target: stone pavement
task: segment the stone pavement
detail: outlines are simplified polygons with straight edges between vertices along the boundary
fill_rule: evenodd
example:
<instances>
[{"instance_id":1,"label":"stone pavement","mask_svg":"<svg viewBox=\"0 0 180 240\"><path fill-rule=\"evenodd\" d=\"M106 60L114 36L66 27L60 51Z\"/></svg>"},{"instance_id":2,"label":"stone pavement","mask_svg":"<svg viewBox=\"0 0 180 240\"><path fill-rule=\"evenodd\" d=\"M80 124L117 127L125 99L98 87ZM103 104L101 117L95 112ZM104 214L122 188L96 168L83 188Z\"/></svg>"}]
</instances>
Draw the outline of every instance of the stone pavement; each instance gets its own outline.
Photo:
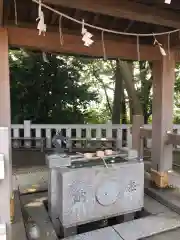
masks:
<instances>
[{"instance_id":1,"label":"stone pavement","mask_svg":"<svg viewBox=\"0 0 180 240\"><path fill-rule=\"evenodd\" d=\"M156 201L152 198L146 195L145 196L145 200L144 202L145 210L149 212L151 215L146 217L116 225L115 226L102 229L68 238L68 240L94 240L98 239L109 240L126 240L149 239L160 240L164 236L172 236L171 239L176 240L179 238L173 238L173 234L177 234L180 230L175 228L180 227L180 216L171 210L167 207ZM46 240L57 240L54 230L46 210L43 202L47 197L47 192L42 193L36 193L24 195L21 195L21 202L28 214L37 224L40 229L41 234L39 239ZM165 231L166 233L147 238L148 237L154 234L158 234ZM175 231L167 232L167 231L175 229Z\"/></svg>"}]
</instances>

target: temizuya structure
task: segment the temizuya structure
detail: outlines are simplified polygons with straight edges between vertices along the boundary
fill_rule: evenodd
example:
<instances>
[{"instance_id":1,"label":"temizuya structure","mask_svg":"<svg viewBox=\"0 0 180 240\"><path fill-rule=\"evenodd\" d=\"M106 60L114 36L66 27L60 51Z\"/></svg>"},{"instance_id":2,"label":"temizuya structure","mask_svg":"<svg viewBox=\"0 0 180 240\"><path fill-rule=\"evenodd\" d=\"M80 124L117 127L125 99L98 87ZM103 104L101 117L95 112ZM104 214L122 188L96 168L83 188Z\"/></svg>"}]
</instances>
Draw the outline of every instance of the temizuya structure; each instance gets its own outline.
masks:
<instances>
[{"instance_id":1,"label":"temizuya structure","mask_svg":"<svg viewBox=\"0 0 180 240\"><path fill-rule=\"evenodd\" d=\"M167 144L166 140L173 135L167 135L167 131L172 131L173 101L173 92L175 76L174 68L176 63L180 58L178 54L178 49L180 45L179 28L180 30L180 0L173 0L167 5L164 0L64 0L43 0L41 6L41 2L33 0L0 0L0 65L1 69L0 86L0 153L4 154L5 158L5 178L0 181L0 221L7 224L8 240L10 239L10 199L12 191L11 180L11 150L10 127L11 121L9 65L8 60L8 50L10 46L17 47L24 47L47 52L66 53L108 58L117 58L133 60L145 60L152 61L153 65L153 112L152 135L152 162L153 176L157 182L160 178L165 177L167 172L172 166L172 144ZM133 126L133 147L139 149L140 126L143 124L141 117L135 115Z\"/></svg>"}]
</instances>

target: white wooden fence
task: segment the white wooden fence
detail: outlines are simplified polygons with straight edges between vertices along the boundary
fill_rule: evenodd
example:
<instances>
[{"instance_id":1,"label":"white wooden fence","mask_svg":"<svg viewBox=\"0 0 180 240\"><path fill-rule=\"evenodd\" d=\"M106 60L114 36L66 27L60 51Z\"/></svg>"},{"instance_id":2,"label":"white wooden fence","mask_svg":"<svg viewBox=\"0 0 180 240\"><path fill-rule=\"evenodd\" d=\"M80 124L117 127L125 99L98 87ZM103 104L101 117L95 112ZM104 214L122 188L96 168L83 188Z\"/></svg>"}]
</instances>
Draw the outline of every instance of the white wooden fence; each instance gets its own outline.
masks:
<instances>
[{"instance_id":1,"label":"white wooden fence","mask_svg":"<svg viewBox=\"0 0 180 240\"><path fill-rule=\"evenodd\" d=\"M131 125L117 125L109 123L107 124L31 124L31 121L25 120L23 124L12 124L12 133L11 135L13 139L13 147L18 148L19 146L19 142L18 138L24 138L25 140L21 143L24 147L29 148L34 147L39 148L40 142L35 140L31 140L31 138L46 138L46 148L48 149L52 148L52 138L55 133L60 130L62 131L64 135L70 138L72 137L83 138L110 138L114 137L118 139L118 143L119 147L124 146L131 148L132 144L132 139L130 129Z\"/></svg>"},{"instance_id":2,"label":"white wooden fence","mask_svg":"<svg viewBox=\"0 0 180 240\"><path fill-rule=\"evenodd\" d=\"M61 130L65 136L70 137L74 137L81 138L79 137L88 138L101 138L105 137L109 138L116 137L119 141L119 146L125 146L131 149L132 145L131 125L121 125L108 123L106 124L31 124L31 121L25 120L23 124L12 124L12 132L11 136L13 137L13 147L19 147L17 139L21 137L26 139L20 144L24 147L29 148L33 147L40 148L40 141L31 140L31 138L46 138L46 148L48 149L52 148L52 138L56 131ZM174 125L174 130L180 134L180 125ZM151 139L147 139L147 147L151 149ZM152 125L145 125L146 128L152 128Z\"/></svg>"}]
</instances>

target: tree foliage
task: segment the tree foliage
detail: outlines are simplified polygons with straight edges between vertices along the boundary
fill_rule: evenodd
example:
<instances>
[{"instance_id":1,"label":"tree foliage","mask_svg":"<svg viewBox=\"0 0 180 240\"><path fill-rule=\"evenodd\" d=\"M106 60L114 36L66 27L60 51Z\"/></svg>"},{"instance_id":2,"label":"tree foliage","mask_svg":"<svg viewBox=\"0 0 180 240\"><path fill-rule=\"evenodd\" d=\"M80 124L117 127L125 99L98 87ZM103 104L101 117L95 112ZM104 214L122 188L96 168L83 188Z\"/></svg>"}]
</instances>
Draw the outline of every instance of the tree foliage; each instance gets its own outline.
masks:
<instances>
[{"instance_id":1,"label":"tree foliage","mask_svg":"<svg viewBox=\"0 0 180 240\"><path fill-rule=\"evenodd\" d=\"M10 51L9 57L10 67L11 89L12 119L13 124L21 122L25 119L29 119L36 123L84 123L85 120L88 114L88 107L91 101L97 101L97 94L89 90L90 86L89 83L84 83L80 81L80 74L83 70L84 65L79 60L74 57L64 57L51 54L47 54L48 63L43 60L41 53L28 52L23 50Z\"/></svg>"},{"instance_id":2,"label":"tree foliage","mask_svg":"<svg viewBox=\"0 0 180 240\"><path fill-rule=\"evenodd\" d=\"M30 52L23 50L14 50L9 53L11 85L12 123L20 123L25 119L29 119L36 123L105 123L110 120L115 123L129 123L132 119L132 114L142 114L144 117L144 122L147 123L151 120L152 110L152 95L153 97L152 84L153 80L152 73L152 64L146 61L136 62L129 62L118 59L105 61L102 59L95 59L47 54L47 58L49 62L44 61L41 53ZM174 118L176 123L180 123L180 64L176 65L176 76L174 100Z\"/></svg>"}]
</instances>

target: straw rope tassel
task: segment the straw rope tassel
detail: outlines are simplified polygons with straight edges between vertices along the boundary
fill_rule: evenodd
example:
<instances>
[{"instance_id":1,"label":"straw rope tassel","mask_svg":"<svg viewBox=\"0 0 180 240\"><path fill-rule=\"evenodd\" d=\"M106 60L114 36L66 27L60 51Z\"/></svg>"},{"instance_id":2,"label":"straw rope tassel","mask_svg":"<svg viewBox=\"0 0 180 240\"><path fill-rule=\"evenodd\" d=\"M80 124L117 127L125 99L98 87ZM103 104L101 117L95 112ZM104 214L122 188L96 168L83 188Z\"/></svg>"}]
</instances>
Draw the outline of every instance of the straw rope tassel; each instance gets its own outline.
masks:
<instances>
[{"instance_id":1,"label":"straw rope tassel","mask_svg":"<svg viewBox=\"0 0 180 240\"><path fill-rule=\"evenodd\" d=\"M62 15L60 15L59 20L59 31L60 41L61 47L64 43L64 40L62 30Z\"/></svg>"},{"instance_id":2,"label":"straw rope tassel","mask_svg":"<svg viewBox=\"0 0 180 240\"><path fill-rule=\"evenodd\" d=\"M168 51L169 61L171 57L170 44L170 34L168 34Z\"/></svg>"},{"instance_id":3,"label":"straw rope tassel","mask_svg":"<svg viewBox=\"0 0 180 240\"><path fill-rule=\"evenodd\" d=\"M17 5L16 0L14 0L14 4L15 18L15 24L18 25L18 21L17 12Z\"/></svg>"},{"instance_id":4,"label":"straw rope tassel","mask_svg":"<svg viewBox=\"0 0 180 240\"><path fill-rule=\"evenodd\" d=\"M39 31L39 35L41 35L43 33L45 36L46 29L46 25L44 21L44 14L42 10L42 7L41 0L39 1L38 14L38 19L37 17L36 21L39 21L37 27L37 28Z\"/></svg>"},{"instance_id":5,"label":"straw rope tassel","mask_svg":"<svg viewBox=\"0 0 180 240\"><path fill-rule=\"evenodd\" d=\"M102 30L102 44L103 54L104 60L107 60L106 52L104 38L104 32Z\"/></svg>"},{"instance_id":6,"label":"straw rope tassel","mask_svg":"<svg viewBox=\"0 0 180 240\"><path fill-rule=\"evenodd\" d=\"M139 40L139 36L137 36L137 56L139 62L140 60L140 47Z\"/></svg>"}]
</instances>

